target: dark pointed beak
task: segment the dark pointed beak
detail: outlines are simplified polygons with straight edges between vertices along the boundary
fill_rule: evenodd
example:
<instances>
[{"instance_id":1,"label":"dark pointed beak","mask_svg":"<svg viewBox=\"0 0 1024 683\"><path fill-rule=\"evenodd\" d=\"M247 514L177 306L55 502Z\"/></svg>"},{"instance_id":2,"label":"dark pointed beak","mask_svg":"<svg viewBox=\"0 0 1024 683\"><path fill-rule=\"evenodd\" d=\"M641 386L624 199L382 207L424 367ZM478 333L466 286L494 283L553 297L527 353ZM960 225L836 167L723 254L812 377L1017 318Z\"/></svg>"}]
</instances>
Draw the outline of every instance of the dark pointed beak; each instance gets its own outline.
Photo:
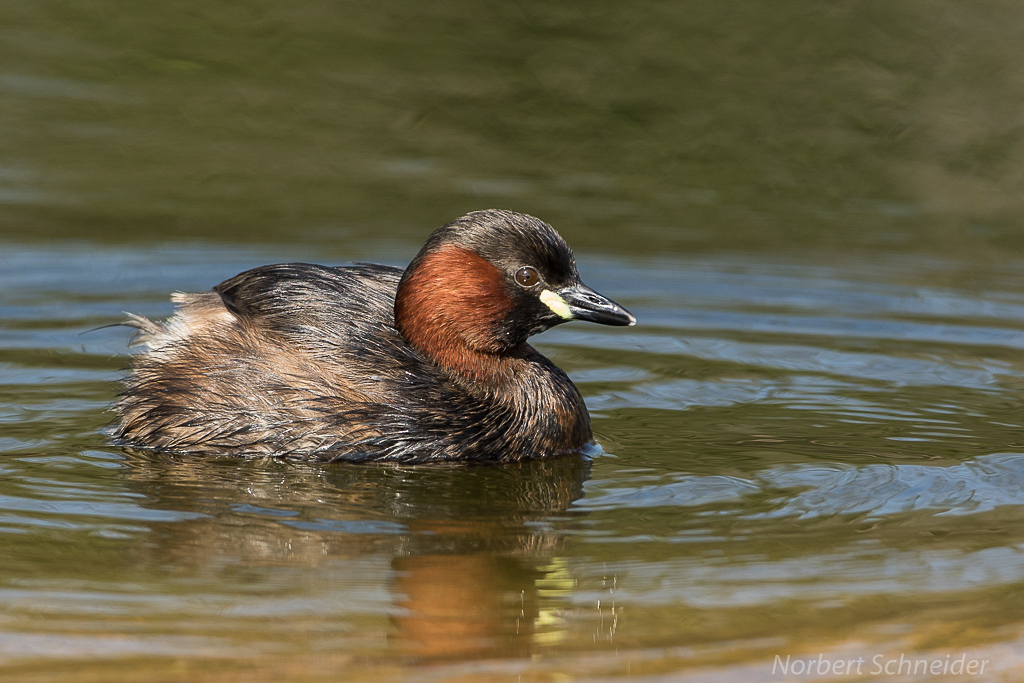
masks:
<instances>
[{"instance_id":1,"label":"dark pointed beak","mask_svg":"<svg viewBox=\"0 0 1024 683\"><path fill-rule=\"evenodd\" d=\"M568 307L570 315L567 319L587 321L608 325L619 326L632 326L636 324L636 318L624 308L610 299L580 283L558 290L556 293Z\"/></svg>"}]
</instances>

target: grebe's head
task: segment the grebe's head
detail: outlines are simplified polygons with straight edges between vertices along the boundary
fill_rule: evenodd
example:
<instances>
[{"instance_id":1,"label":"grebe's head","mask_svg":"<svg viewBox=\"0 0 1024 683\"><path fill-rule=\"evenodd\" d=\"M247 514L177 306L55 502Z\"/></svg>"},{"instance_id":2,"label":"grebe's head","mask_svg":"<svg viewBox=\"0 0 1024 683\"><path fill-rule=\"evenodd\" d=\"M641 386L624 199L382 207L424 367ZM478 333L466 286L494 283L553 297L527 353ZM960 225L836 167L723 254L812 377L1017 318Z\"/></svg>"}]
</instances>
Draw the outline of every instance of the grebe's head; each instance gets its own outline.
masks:
<instances>
[{"instance_id":1,"label":"grebe's head","mask_svg":"<svg viewBox=\"0 0 1024 683\"><path fill-rule=\"evenodd\" d=\"M410 345L446 366L466 359L465 353L504 354L521 345L528 337L570 320L582 320L617 326L635 325L636 319L627 310L581 283L571 249L551 226L531 216L498 209L473 212L436 230L410 264L399 285L395 307L396 325Z\"/></svg>"}]
</instances>

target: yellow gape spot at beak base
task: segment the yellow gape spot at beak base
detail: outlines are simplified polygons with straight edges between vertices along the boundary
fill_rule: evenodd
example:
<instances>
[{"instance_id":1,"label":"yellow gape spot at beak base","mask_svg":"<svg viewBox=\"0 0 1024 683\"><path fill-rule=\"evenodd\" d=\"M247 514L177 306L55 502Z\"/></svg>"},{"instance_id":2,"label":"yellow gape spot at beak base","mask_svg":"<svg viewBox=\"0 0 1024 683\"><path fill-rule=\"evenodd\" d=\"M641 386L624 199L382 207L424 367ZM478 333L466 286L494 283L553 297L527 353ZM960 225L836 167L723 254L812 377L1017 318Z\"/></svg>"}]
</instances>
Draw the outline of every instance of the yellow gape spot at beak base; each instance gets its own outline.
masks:
<instances>
[{"instance_id":1,"label":"yellow gape spot at beak base","mask_svg":"<svg viewBox=\"0 0 1024 683\"><path fill-rule=\"evenodd\" d=\"M572 319L573 316L567 303L557 294L549 290L544 290L539 297L540 301L546 305L556 314L565 319Z\"/></svg>"}]
</instances>

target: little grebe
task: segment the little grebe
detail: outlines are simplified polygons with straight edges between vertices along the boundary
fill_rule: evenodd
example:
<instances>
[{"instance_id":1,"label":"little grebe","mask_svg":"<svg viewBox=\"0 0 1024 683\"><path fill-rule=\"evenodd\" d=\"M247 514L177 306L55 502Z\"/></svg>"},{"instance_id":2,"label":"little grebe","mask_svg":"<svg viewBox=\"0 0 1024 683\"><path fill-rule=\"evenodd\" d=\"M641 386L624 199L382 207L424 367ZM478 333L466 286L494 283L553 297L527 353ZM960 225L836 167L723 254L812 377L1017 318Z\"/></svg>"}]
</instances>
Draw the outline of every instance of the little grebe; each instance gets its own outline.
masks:
<instances>
[{"instance_id":1,"label":"little grebe","mask_svg":"<svg viewBox=\"0 0 1024 683\"><path fill-rule=\"evenodd\" d=\"M611 325L634 325L636 319L625 309L582 284L570 248L552 227L532 216L490 209L471 213L433 232L406 270L368 263L336 268L298 263L262 266L242 273L201 294L173 294L178 310L163 325L134 315L125 324L139 329L138 341L150 349L135 358L116 406L120 419L113 435L121 445L172 452L252 454L314 460L426 462L444 460L518 460L578 452L593 441L588 413L578 390L563 371L525 342L528 337L572 319Z\"/></svg>"}]
</instances>

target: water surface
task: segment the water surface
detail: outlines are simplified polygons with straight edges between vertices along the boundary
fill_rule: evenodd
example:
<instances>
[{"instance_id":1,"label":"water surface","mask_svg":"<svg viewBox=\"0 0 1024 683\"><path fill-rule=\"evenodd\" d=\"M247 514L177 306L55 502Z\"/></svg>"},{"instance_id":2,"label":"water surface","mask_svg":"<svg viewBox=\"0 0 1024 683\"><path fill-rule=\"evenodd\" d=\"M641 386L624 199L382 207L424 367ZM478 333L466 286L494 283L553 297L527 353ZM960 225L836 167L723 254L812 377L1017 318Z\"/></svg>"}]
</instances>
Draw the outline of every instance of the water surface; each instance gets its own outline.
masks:
<instances>
[{"instance_id":1,"label":"water surface","mask_svg":"<svg viewBox=\"0 0 1024 683\"><path fill-rule=\"evenodd\" d=\"M1024 293L1017 284L1022 262L975 274L982 287L967 289L939 284L957 264L930 260L854 261L829 268L814 258L769 262L756 256L618 258L581 254L587 281L625 302L643 323L626 331L574 323L541 335L536 345L571 373L586 396L604 455L495 467L372 467L131 454L107 445L103 434L129 331L91 328L120 319L123 309L157 317L169 313L168 289L199 289L251 264L312 254L217 246L47 249L9 243L2 259L3 414L0 525L6 557L0 575L4 622L0 663L26 677L59 660L80 661L126 679L174 660L191 675L215 675L225 663L286 677L430 674L457 678L472 661L498 679L579 671L595 676L700 672L709 667L752 666L764 676L773 653L964 650L998 659L1002 671L1015 662L1023 539L1016 530L1024 516L1024 444L1020 440Z\"/></svg>"}]
</instances>

